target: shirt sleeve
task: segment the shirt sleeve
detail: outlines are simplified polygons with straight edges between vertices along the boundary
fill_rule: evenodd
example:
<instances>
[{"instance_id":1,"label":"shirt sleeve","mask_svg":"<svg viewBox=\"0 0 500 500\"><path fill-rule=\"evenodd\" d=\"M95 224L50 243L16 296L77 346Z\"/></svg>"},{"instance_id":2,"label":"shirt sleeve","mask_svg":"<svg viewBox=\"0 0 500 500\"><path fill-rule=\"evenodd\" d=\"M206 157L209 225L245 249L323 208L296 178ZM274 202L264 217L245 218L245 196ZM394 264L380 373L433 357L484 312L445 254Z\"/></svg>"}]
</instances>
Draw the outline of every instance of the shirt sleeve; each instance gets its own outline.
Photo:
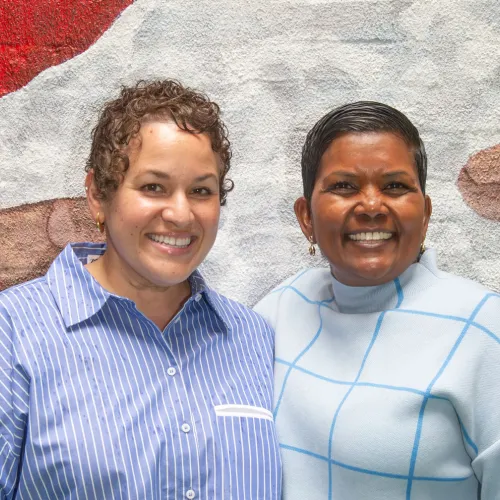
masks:
<instances>
[{"instance_id":1,"label":"shirt sleeve","mask_svg":"<svg viewBox=\"0 0 500 500\"><path fill-rule=\"evenodd\" d=\"M22 411L23 407L27 408L28 403L27 398L28 392L26 376L15 366L14 355L15 348L13 340L14 329L10 317L0 302L0 500L11 500L14 496L27 416L27 411Z\"/></svg>"}]
</instances>

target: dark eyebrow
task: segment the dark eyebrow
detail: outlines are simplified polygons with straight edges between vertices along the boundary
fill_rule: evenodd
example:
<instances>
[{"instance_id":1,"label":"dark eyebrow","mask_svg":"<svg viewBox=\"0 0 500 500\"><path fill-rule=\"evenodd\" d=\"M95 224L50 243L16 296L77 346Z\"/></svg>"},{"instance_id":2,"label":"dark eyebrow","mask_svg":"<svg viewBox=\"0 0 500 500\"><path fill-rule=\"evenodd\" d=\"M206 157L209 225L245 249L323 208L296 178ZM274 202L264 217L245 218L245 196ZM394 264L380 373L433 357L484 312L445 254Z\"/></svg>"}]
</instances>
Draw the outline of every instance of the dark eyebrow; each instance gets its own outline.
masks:
<instances>
[{"instance_id":1,"label":"dark eyebrow","mask_svg":"<svg viewBox=\"0 0 500 500\"><path fill-rule=\"evenodd\" d=\"M405 171L396 171L394 172L390 172L383 174L383 177L387 178L391 178L401 176L411 177L412 176Z\"/></svg>"},{"instance_id":2,"label":"dark eyebrow","mask_svg":"<svg viewBox=\"0 0 500 500\"><path fill-rule=\"evenodd\" d=\"M167 180L171 178L171 176L167 173L163 171L157 170L149 170L144 174L147 175L152 175L161 179L165 179ZM194 182L202 182L208 179L212 178L216 180L218 182L218 178L215 174L211 173L209 173L198 177L194 179Z\"/></svg>"},{"instance_id":3,"label":"dark eyebrow","mask_svg":"<svg viewBox=\"0 0 500 500\"><path fill-rule=\"evenodd\" d=\"M165 172L156 170L149 170L145 172L144 171L144 175L151 175L164 179L169 179L170 177L170 175Z\"/></svg>"},{"instance_id":4,"label":"dark eyebrow","mask_svg":"<svg viewBox=\"0 0 500 500\"><path fill-rule=\"evenodd\" d=\"M214 174L212 173L208 173L210 174L203 175L199 177L195 178L195 182L202 182L208 179L213 179L217 181L217 182L219 181L218 177Z\"/></svg>"},{"instance_id":5,"label":"dark eyebrow","mask_svg":"<svg viewBox=\"0 0 500 500\"><path fill-rule=\"evenodd\" d=\"M359 177L357 175L352 173L353 172L339 171L335 171L331 173L325 178L327 179L334 176L338 176L350 178L355 178Z\"/></svg>"}]
</instances>

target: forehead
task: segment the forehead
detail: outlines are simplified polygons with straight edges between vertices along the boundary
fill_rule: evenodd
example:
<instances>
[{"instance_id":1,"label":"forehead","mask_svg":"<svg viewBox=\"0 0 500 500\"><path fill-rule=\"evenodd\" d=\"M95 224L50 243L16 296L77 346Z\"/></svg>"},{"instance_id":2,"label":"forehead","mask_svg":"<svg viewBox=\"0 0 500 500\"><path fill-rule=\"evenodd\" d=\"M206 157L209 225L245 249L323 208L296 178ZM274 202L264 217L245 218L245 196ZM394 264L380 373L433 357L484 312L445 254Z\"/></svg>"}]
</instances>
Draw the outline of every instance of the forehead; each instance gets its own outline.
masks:
<instances>
[{"instance_id":1,"label":"forehead","mask_svg":"<svg viewBox=\"0 0 500 500\"><path fill-rule=\"evenodd\" d=\"M173 121L151 121L142 124L138 133L130 142L128 150L130 161L130 167L144 168L153 163L168 165L173 164L187 168L218 168L218 155L212 150L210 137L204 133L194 133L180 129Z\"/></svg>"},{"instance_id":2,"label":"forehead","mask_svg":"<svg viewBox=\"0 0 500 500\"><path fill-rule=\"evenodd\" d=\"M357 132L344 134L332 141L321 158L319 171L319 175L338 169L357 169L378 171L393 167L410 171L414 174L417 174L414 158L413 151L401 137L393 133L387 132Z\"/></svg>"}]
</instances>

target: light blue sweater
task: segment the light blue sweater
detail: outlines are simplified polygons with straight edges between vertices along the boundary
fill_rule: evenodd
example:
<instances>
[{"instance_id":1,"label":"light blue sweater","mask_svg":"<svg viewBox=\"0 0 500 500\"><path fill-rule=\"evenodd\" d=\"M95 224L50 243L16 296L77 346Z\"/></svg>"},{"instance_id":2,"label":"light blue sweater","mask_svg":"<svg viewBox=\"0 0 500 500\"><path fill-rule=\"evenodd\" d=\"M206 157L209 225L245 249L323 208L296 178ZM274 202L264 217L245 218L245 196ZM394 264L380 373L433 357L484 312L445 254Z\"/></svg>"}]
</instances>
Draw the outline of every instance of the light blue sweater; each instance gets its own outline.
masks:
<instances>
[{"instance_id":1,"label":"light blue sweater","mask_svg":"<svg viewBox=\"0 0 500 500\"><path fill-rule=\"evenodd\" d=\"M434 252L428 249L419 263L412 265L395 281L377 287L348 287L335 280L327 269L310 269L290 278L264 298L255 308L276 330L275 416L284 464L284 500L500 500L500 296L473 282L439 271L436 266Z\"/></svg>"}]
</instances>

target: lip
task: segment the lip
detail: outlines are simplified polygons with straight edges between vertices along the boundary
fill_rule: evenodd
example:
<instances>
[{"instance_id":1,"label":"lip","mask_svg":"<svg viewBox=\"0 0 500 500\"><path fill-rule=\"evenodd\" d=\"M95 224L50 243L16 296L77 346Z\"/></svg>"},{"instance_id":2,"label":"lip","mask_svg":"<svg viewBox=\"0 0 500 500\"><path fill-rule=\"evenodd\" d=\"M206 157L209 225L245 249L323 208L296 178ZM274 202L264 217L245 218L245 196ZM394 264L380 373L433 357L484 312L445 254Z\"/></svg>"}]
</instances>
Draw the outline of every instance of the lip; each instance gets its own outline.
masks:
<instances>
[{"instance_id":1,"label":"lip","mask_svg":"<svg viewBox=\"0 0 500 500\"><path fill-rule=\"evenodd\" d=\"M394 238L383 240L361 240L357 241L346 238L346 242L347 242L358 247L370 249L377 248L385 246L394 242Z\"/></svg>"},{"instance_id":2,"label":"lip","mask_svg":"<svg viewBox=\"0 0 500 500\"><path fill-rule=\"evenodd\" d=\"M394 230L382 228L366 228L362 229L358 229L353 231L344 231L345 235L365 233L370 233L379 232L396 234L396 231Z\"/></svg>"}]
</instances>

